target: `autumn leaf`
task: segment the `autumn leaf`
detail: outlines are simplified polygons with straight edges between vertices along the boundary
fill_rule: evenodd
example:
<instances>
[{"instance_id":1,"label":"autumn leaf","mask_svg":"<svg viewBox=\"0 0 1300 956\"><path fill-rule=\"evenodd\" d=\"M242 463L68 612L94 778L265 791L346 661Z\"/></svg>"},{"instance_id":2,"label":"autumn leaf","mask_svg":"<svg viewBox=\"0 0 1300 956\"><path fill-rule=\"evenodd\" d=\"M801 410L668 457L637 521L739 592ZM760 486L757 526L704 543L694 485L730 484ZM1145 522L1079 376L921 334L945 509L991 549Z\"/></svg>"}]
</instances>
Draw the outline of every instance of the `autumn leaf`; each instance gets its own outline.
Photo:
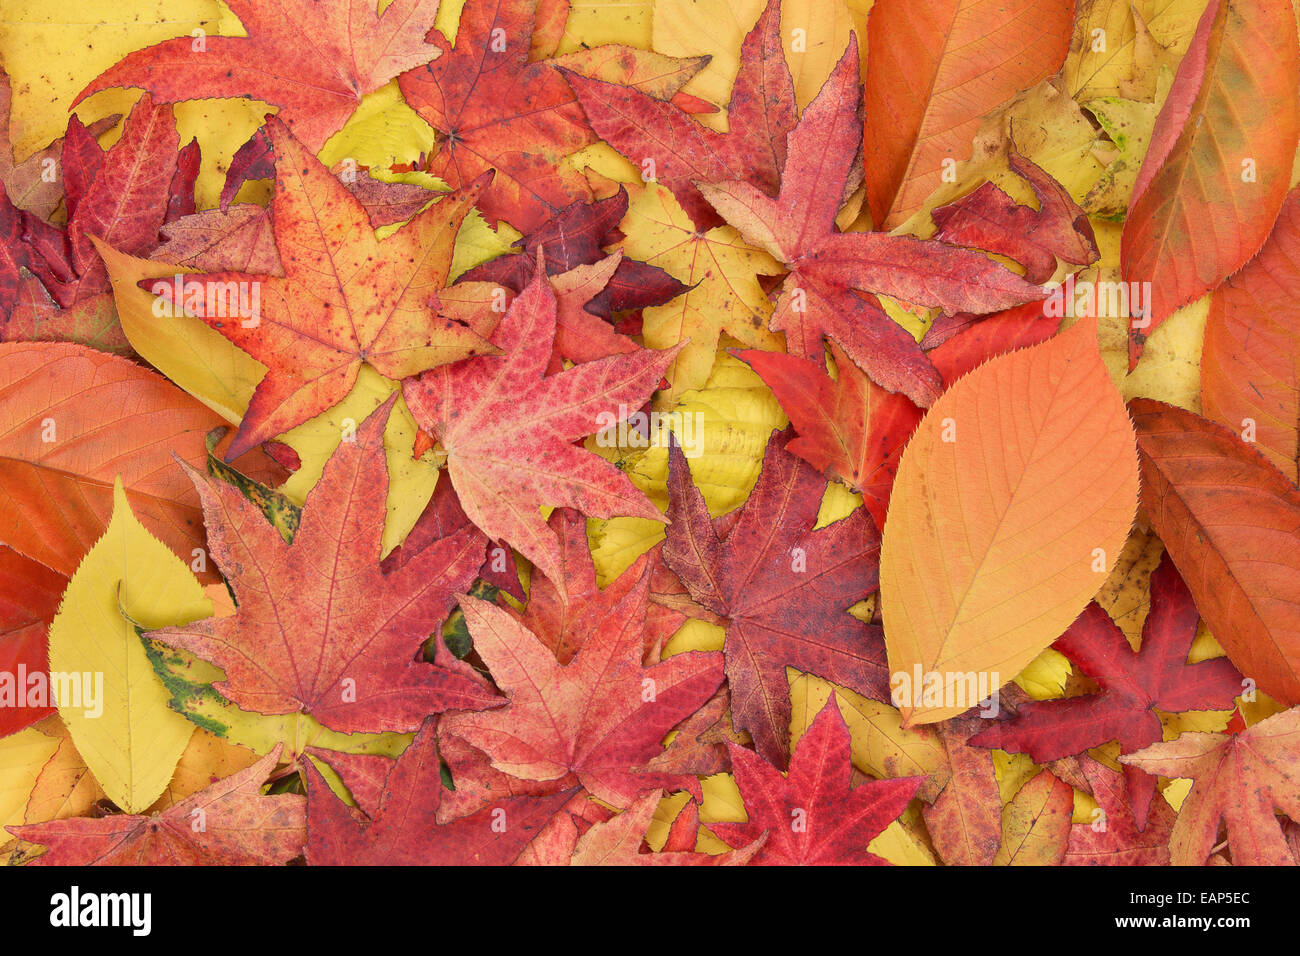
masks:
<instances>
[{"instance_id":1,"label":"autumn leaf","mask_svg":"<svg viewBox=\"0 0 1300 956\"><path fill-rule=\"evenodd\" d=\"M437 10L437 0L394 0L380 16L367 0L325 5L296 0L275 0L271 3L236 0L228 4L248 34L244 37L211 36L175 38L131 54L88 85L73 102L73 106L95 92L115 86L143 87L162 103L221 96L248 96L280 107L280 117L314 152L347 120L365 94L371 93L405 70L413 69L439 55L439 48L425 42L423 35Z\"/></svg>"},{"instance_id":2,"label":"autumn leaf","mask_svg":"<svg viewBox=\"0 0 1300 956\"><path fill-rule=\"evenodd\" d=\"M918 679L899 706L908 722L933 722L962 712L978 700L955 701L954 675L983 672L1003 682L1016 674L1065 630L1100 586L1127 538L1137 499L1137 467L1131 426L1097 352L1095 321L1084 319L1048 342L995 358L961 379L932 406L902 456L885 526L881 562L881 606L892 674L939 675L927 699Z\"/></svg>"},{"instance_id":3,"label":"autumn leaf","mask_svg":"<svg viewBox=\"0 0 1300 956\"><path fill-rule=\"evenodd\" d=\"M676 351L617 354L546 376L545 372L555 334L556 299L539 265L538 274L512 304L491 339L505 357L485 357L434 370L403 383L403 395L417 421L437 439L447 454L448 473L468 517L491 538L508 542L531 560L556 585L563 581L558 543L536 509L540 505L572 507L593 518L625 514L662 521L659 513L615 467L571 443L624 419L644 403Z\"/></svg>"},{"instance_id":4,"label":"autumn leaf","mask_svg":"<svg viewBox=\"0 0 1300 956\"><path fill-rule=\"evenodd\" d=\"M513 797L497 801L497 805L442 825L436 815L444 792L440 774L435 721L426 721L406 751L391 765L372 813L367 816L352 810L329 792L318 770L308 763L303 770L307 789L308 837L305 856L309 865L509 865L527 844L572 795L571 790L538 797Z\"/></svg>"},{"instance_id":5,"label":"autumn leaf","mask_svg":"<svg viewBox=\"0 0 1300 956\"><path fill-rule=\"evenodd\" d=\"M1154 744L1137 753L1120 758L1122 762L1154 774L1192 779L1193 785L1174 824L1170 838L1170 864L1177 866L1203 866L1219 841L1220 824L1225 825L1235 866L1295 865L1275 812L1275 807L1293 819L1300 815L1300 772L1297 768L1300 711L1293 709L1267 719L1235 735L1187 732L1173 741Z\"/></svg>"},{"instance_id":6,"label":"autumn leaf","mask_svg":"<svg viewBox=\"0 0 1300 956\"><path fill-rule=\"evenodd\" d=\"M1242 687L1241 676L1226 658L1187 664L1187 657L1196 633L1198 613L1185 584L1167 555L1151 578L1151 605L1138 651L1134 652L1115 623L1095 602L1088 605L1080 616L1053 645L1101 688L1100 694L1024 704L1011 722L991 727L970 740L972 744L1027 754L1038 764L1076 754L1114 739L1119 741L1122 753L1132 753L1162 739L1162 726L1155 708L1168 712L1199 710L1229 710ZM1129 801L1139 830L1144 830L1156 780L1132 767L1125 770Z\"/></svg>"},{"instance_id":7,"label":"autumn leaf","mask_svg":"<svg viewBox=\"0 0 1300 956\"><path fill-rule=\"evenodd\" d=\"M68 577L80 560L107 527L112 508L114 478L121 473L131 507L143 525L189 564L204 541L198 497L172 455L197 468L206 461L205 436L223 420L158 375L131 362L78 345L13 343L0 345L0 385L7 395L0 414L0 498L7 503L0 518L0 542ZM239 462L246 471L267 477L269 463L259 455ZM113 427L136 418L148 427Z\"/></svg>"},{"instance_id":8,"label":"autumn leaf","mask_svg":"<svg viewBox=\"0 0 1300 956\"><path fill-rule=\"evenodd\" d=\"M1204 416L1244 436L1294 484L1300 480L1297 468L1300 461L1300 396L1296 357L1300 344L1296 334L1294 291L1300 278L1300 190L1289 194L1271 234L1257 256L1215 292L1206 326L1201 366L1201 397Z\"/></svg>"},{"instance_id":9,"label":"autumn leaf","mask_svg":"<svg viewBox=\"0 0 1300 956\"><path fill-rule=\"evenodd\" d=\"M969 158L970 143L983 116L1019 92L1052 75L1062 64L1068 47L1075 4L1038 0L1021 0L991 8L975 0L877 0L868 18L868 63L865 80L866 123L864 167L872 217L879 229L892 229L920 209L925 199L943 180L944 167Z\"/></svg>"},{"instance_id":10,"label":"autumn leaf","mask_svg":"<svg viewBox=\"0 0 1300 956\"><path fill-rule=\"evenodd\" d=\"M614 806L627 807L640 792L664 786L698 792L698 781L680 774L643 772L639 769L660 752L663 736L710 698L723 679L722 660L716 653L687 652L645 667L642 634L648 590L648 573L644 573L566 665L560 665L548 648L504 610L467 595L460 599L477 650L510 704L490 713L456 713L445 718L445 730L487 753L495 769L523 780L554 781L553 789L562 789L574 778L596 797Z\"/></svg>"},{"instance_id":11,"label":"autumn leaf","mask_svg":"<svg viewBox=\"0 0 1300 956\"><path fill-rule=\"evenodd\" d=\"M1131 866L1168 864L1170 831L1176 814L1162 797L1150 803L1150 812L1145 828L1139 830L1129 804L1126 775L1107 768L1089 757L1081 761L1082 769L1097 804L1087 822L1073 823L1062 864L1067 865L1110 865Z\"/></svg>"},{"instance_id":12,"label":"autumn leaf","mask_svg":"<svg viewBox=\"0 0 1300 956\"><path fill-rule=\"evenodd\" d=\"M275 118L267 123L276 152L277 189L271 207L277 246L285 266L285 277L222 272L201 274L179 281L185 301L177 303L173 284L146 280L144 287L163 297L164 306L196 315L267 367L227 456L236 455L303 422L341 401L352 389L363 361L390 378L399 379L437 365L491 350L489 344L470 329L436 315L437 291L446 284L456 233L485 180L427 209L382 243L375 236L364 209Z\"/></svg>"},{"instance_id":13,"label":"autumn leaf","mask_svg":"<svg viewBox=\"0 0 1300 956\"><path fill-rule=\"evenodd\" d=\"M715 855L694 852L695 836L688 825L682 828L688 835L685 849L665 849L659 852L641 852L645 831L660 801L660 794L652 791L637 799L629 808L610 820L595 824L577 840L570 863L576 866L728 866L746 865L763 848L763 836L745 847ZM692 802L683 813L689 823L691 813L697 830L698 817ZM678 836L676 821L672 838Z\"/></svg>"},{"instance_id":14,"label":"autumn leaf","mask_svg":"<svg viewBox=\"0 0 1300 956\"><path fill-rule=\"evenodd\" d=\"M1003 810L1003 840L993 865L1024 866L1059 865L1067 849L1073 803L1073 789L1048 771L1041 771L1020 788Z\"/></svg>"},{"instance_id":15,"label":"autumn leaf","mask_svg":"<svg viewBox=\"0 0 1300 956\"><path fill-rule=\"evenodd\" d=\"M389 575L379 566L384 494L388 485L382 450L382 431L396 399L391 398L360 425L354 442L343 442L327 464L321 480L309 495L292 546L235 488L188 471L203 503L213 559L226 575L239 603L236 615L153 632L150 637L193 653L223 668L227 677L214 688L240 708L265 714L307 712L329 728L347 733L414 730L429 711L492 706L497 699L462 665L425 664L419 657L420 648L450 610L454 594L470 584L482 562L484 539L469 527L424 549Z\"/></svg>"},{"instance_id":16,"label":"autumn leaf","mask_svg":"<svg viewBox=\"0 0 1300 956\"><path fill-rule=\"evenodd\" d=\"M293 794L261 795L261 787L280 756L278 749L245 770L223 779L154 816L117 814L96 818L79 818L19 827L8 827L9 832L23 839L49 848L32 862L36 865L79 866L269 865L285 863L303 853L305 814L304 797Z\"/></svg>"},{"instance_id":17,"label":"autumn leaf","mask_svg":"<svg viewBox=\"0 0 1300 956\"><path fill-rule=\"evenodd\" d=\"M883 865L887 862L867 851L867 844L902 812L920 784L921 778L869 781L850 789L849 733L834 699L830 700L796 746L786 775L751 751L733 744L730 748L736 778L750 819L743 823L714 824L711 828L726 842L737 849L766 834L767 840L752 862L757 865Z\"/></svg>"},{"instance_id":18,"label":"autumn leaf","mask_svg":"<svg viewBox=\"0 0 1300 956\"><path fill-rule=\"evenodd\" d=\"M837 341L853 361L886 390L903 392L921 407L929 407L941 389L940 378L913 338L872 301L856 292L886 294L908 302L955 311L988 312L1042 297L1039 289L978 253L904 236L835 232L835 217L840 207L861 136L856 46L853 42L789 136L787 161L776 200L744 181L699 182L704 196L747 240L766 250L790 269L771 319L771 329L785 331L791 354L820 359L823 335Z\"/></svg>"},{"instance_id":19,"label":"autumn leaf","mask_svg":"<svg viewBox=\"0 0 1300 956\"><path fill-rule=\"evenodd\" d=\"M30 674L48 672L47 633L69 579L7 547L0 547L0 674L7 675L0 678L0 738L12 734L53 712L54 702L47 700L39 704L26 700L19 702L20 691L25 699Z\"/></svg>"},{"instance_id":20,"label":"autumn leaf","mask_svg":"<svg viewBox=\"0 0 1300 956\"><path fill-rule=\"evenodd\" d=\"M696 601L726 620L725 658L735 726L752 734L759 754L779 767L785 764L791 710L786 667L808 672L868 695L882 698L887 684L878 631L848 615L847 609L876 589L878 534L866 512L859 510L825 528L813 529L825 481L786 448L789 435L772 435L757 484L729 531L721 536L710 519L703 496L692 482L686 457L675 443L670 450L670 523L662 555Z\"/></svg>"},{"instance_id":21,"label":"autumn leaf","mask_svg":"<svg viewBox=\"0 0 1300 956\"><path fill-rule=\"evenodd\" d=\"M716 224L716 216L694 183L739 179L767 192L774 191L786 159L786 136L796 119L793 83L781 44L779 0L769 0L755 27L746 35L728 112L729 131L723 135L707 128L676 106L627 87L564 73L597 134L643 169L643 180L661 182L671 190L696 225L705 228Z\"/></svg>"},{"instance_id":22,"label":"autumn leaf","mask_svg":"<svg viewBox=\"0 0 1300 956\"><path fill-rule=\"evenodd\" d=\"M1147 399L1136 399L1129 405L1138 436L1143 508L1191 590L1201 616L1243 675L1256 681L1260 689L1286 704L1300 700L1300 635L1297 631L1300 577L1295 572L1295 529L1300 526L1300 492L1261 455L1226 429L1183 410Z\"/></svg>"},{"instance_id":23,"label":"autumn leaf","mask_svg":"<svg viewBox=\"0 0 1300 956\"><path fill-rule=\"evenodd\" d=\"M1159 117L1131 198L1124 232L1121 264L1124 281L1150 283L1149 312L1134 322L1129 338L1130 368L1134 366L1149 335L1175 311L1210 290L1247 262L1262 246L1274 224L1288 188L1291 163L1300 133L1300 76L1290 66L1299 56L1292 6L1283 0L1252 0L1246 3L1209 2ZM1243 114L1241 103L1271 103L1268 113Z\"/></svg>"}]
</instances>

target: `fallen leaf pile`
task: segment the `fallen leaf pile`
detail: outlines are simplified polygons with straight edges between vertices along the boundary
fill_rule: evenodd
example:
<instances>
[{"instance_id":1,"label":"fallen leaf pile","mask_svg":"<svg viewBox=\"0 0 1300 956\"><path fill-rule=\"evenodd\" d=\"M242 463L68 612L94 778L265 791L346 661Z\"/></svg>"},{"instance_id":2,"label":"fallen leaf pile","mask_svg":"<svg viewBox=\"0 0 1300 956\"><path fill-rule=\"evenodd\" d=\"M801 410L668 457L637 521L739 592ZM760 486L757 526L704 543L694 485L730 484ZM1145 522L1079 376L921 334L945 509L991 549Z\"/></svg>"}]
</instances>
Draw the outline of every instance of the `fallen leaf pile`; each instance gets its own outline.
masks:
<instances>
[{"instance_id":1,"label":"fallen leaf pile","mask_svg":"<svg viewBox=\"0 0 1300 956\"><path fill-rule=\"evenodd\" d=\"M0 853L8 864L512 865L1270 865L1300 863L1300 49L1288 0L651 0L572 4L565 0L89 0L64 22L33 0L6 0L0 47Z\"/></svg>"}]
</instances>

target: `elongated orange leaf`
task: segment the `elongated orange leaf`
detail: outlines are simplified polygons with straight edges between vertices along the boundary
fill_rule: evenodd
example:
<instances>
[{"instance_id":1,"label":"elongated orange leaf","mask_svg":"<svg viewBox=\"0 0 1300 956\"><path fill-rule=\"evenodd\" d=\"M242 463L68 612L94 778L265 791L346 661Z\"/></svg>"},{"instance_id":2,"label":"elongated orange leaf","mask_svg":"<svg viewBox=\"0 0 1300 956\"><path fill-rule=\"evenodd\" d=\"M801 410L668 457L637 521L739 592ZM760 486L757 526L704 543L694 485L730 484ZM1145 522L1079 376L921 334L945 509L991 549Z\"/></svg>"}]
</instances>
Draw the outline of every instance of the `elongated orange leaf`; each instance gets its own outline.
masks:
<instances>
[{"instance_id":1,"label":"elongated orange leaf","mask_svg":"<svg viewBox=\"0 0 1300 956\"><path fill-rule=\"evenodd\" d=\"M1272 234L1260 252L1242 271L1228 280L1214 295L1206 328L1201 367L1202 413L1250 441L1294 483L1298 482L1297 463L1300 458L1300 302L1294 292L1300 285L1300 189L1289 194Z\"/></svg>"},{"instance_id":2,"label":"elongated orange leaf","mask_svg":"<svg viewBox=\"0 0 1300 956\"><path fill-rule=\"evenodd\" d=\"M0 519L0 542L68 577L107 526L111 514L114 478L121 474L133 510L143 524L189 564L204 539L198 496L173 455L198 468L206 465L205 435L225 421L157 374L124 359L78 345L58 343L12 343L0 345Z\"/></svg>"},{"instance_id":3,"label":"elongated orange leaf","mask_svg":"<svg viewBox=\"0 0 1300 956\"><path fill-rule=\"evenodd\" d=\"M1095 319L1084 319L1049 342L993 359L955 383L929 410L903 454L884 531L881 568L882 611L891 673L910 678L900 708L908 724L942 721L978 703L967 681L952 687L954 693L923 696L914 671L938 672L943 682L988 673L985 693L1013 677L1066 629L1104 582L1131 528L1138 491L1134 436L1119 394L1113 389L1097 348Z\"/></svg>"},{"instance_id":4,"label":"elongated orange leaf","mask_svg":"<svg viewBox=\"0 0 1300 956\"><path fill-rule=\"evenodd\" d=\"M980 0L877 0L869 16L866 85L865 171L868 197L877 228L892 228L910 217L942 182L945 163L967 160L982 117L1010 97L1053 75L1064 60L1070 40L1074 0L1016 0L991 5Z\"/></svg>"},{"instance_id":5,"label":"elongated orange leaf","mask_svg":"<svg viewBox=\"0 0 1300 956\"><path fill-rule=\"evenodd\" d=\"M1265 242L1286 194L1300 127L1300 73L1297 69L1297 30L1289 0L1246 0L1229 3L1210 0L1157 122L1131 198L1122 244L1121 267L1125 281L1152 282L1147 324L1130 330L1130 364L1135 364L1149 333L1177 309L1202 295L1245 264Z\"/></svg>"},{"instance_id":6,"label":"elongated orange leaf","mask_svg":"<svg viewBox=\"0 0 1300 956\"><path fill-rule=\"evenodd\" d=\"M1300 703L1300 527L1300 492L1256 451L1225 428L1176 407L1146 399L1136 399L1130 407L1138 437L1144 511L1185 579L1204 621L1244 676L1255 680L1260 689L1289 705Z\"/></svg>"}]
</instances>

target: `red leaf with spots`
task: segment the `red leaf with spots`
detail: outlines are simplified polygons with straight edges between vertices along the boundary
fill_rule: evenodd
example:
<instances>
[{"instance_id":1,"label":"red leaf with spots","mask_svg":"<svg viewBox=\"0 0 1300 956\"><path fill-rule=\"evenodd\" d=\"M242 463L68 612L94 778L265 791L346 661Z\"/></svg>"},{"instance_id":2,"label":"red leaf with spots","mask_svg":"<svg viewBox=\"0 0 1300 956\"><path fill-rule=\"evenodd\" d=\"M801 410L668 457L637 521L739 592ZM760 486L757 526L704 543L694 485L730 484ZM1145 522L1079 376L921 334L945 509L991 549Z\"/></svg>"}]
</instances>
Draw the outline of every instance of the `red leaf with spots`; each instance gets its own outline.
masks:
<instances>
[{"instance_id":1,"label":"red leaf with spots","mask_svg":"<svg viewBox=\"0 0 1300 956\"><path fill-rule=\"evenodd\" d=\"M664 751L660 742L675 726L702 707L724 679L721 654L689 651L645 667L643 631L650 575L644 570L633 586L613 608L567 664L560 664L549 648L507 611L468 595L460 598L475 649L510 702L494 712L449 715L443 728L487 754L494 769L519 780L543 782L559 790L577 781L599 800L624 808L642 791L659 788L688 789L699 796L698 780L679 773L641 771L642 766Z\"/></svg>"}]
</instances>

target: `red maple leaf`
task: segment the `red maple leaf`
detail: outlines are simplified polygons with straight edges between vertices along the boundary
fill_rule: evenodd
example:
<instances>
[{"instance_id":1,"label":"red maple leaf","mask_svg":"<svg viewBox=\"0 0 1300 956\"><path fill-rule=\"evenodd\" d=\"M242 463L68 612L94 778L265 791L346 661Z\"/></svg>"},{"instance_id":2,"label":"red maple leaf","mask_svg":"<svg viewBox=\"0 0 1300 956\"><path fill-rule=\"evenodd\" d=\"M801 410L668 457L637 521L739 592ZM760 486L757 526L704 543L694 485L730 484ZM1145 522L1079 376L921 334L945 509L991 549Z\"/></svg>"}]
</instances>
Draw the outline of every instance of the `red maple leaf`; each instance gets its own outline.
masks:
<instances>
[{"instance_id":1,"label":"red maple leaf","mask_svg":"<svg viewBox=\"0 0 1300 956\"><path fill-rule=\"evenodd\" d=\"M497 711L448 715L443 728L487 754L496 770L524 780L553 781L558 789L575 780L602 801L625 808L643 790L658 788L687 789L699 795L698 780L675 773L638 772L638 768L662 752L661 742L671 729L702 706L724 679L721 654L700 652L683 653L647 667L643 665L645 613L650 575L646 570L565 666L560 664L549 649L509 613L487 602L464 595L460 600L477 652L511 702Z\"/></svg>"},{"instance_id":2,"label":"red maple leaf","mask_svg":"<svg viewBox=\"0 0 1300 956\"><path fill-rule=\"evenodd\" d=\"M566 71L567 78L598 135L672 192L701 231L716 223L717 217L694 183L698 181L742 180L762 191L774 193L786 160L786 135L795 124L796 108L793 84L780 38L780 3L770 0L760 18L744 40L728 113L728 133L717 133L696 122L687 111L627 86L590 79Z\"/></svg>"},{"instance_id":3,"label":"red maple leaf","mask_svg":"<svg viewBox=\"0 0 1300 956\"><path fill-rule=\"evenodd\" d=\"M926 778L912 777L865 782L851 789L850 735L833 694L797 744L786 775L753 752L731 743L732 768L749 819L744 823L709 824L712 831L734 848L746 846L766 833L767 841L751 862L755 865L889 865L886 861L868 851L868 843L900 815Z\"/></svg>"},{"instance_id":4,"label":"red maple leaf","mask_svg":"<svg viewBox=\"0 0 1300 956\"><path fill-rule=\"evenodd\" d=\"M1101 693L1024 704L1011 721L988 728L970 740L973 745L1029 754L1037 764L1075 754L1113 739L1120 742L1121 753L1130 754L1162 739L1162 725L1155 708L1170 712L1231 709L1234 697L1242 691L1241 675L1226 657L1187 665L1187 656L1196 634L1199 615L1185 584L1166 553L1151 577L1151 601L1139 651L1133 651L1121 630L1094 601L1053 645L1099 685ZM1157 778L1131 765L1124 769L1134 817L1139 829L1144 829Z\"/></svg>"},{"instance_id":5,"label":"red maple leaf","mask_svg":"<svg viewBox=\"0 0 1300 956\"><path fill-rule=\"evenodd\" d=\"M7 253L23 262L39 277L59 306L68 307L108 293L110 286L106 268L93 246L92 236L132 255L143 256L157 246L159 230L170 216L180 214L193 202L193 180L188 174L196 172L197 146L194 142L178 153L179 136L169 106L155 105L147 94L136 103L125 121L121 138L107 151L101 150L91 129L72 116L63 144L60 168L63 173L67 224L64 230L25 214L21 241ZM0 211L0 229L4 229L4 213ZM4 267L0 264L0 283L2 287Z\"/></svg>"},{"instance_id":6,"label":"red maple leaf","mask_svg":"<svg viewBox=\"0 0 1300 956\"><path fill-rule=\"evenodd\" d=\"M646 402L678 349L617 354L546 376L556 328L556 298L539 265L537 276L511 304L491 340L503 353L503 357L481 357L432 370L403 383L403 395L418 423L438 440L446 451L449 474L465 512L490 538L508 542L534 563L555 585L563 582L559 544L536 509L540 505L572 507L591 517L630 515L662 521L662 515L625 475L608 462L572 442L622 420Z\"/></svg>"},{"instance_id":7,"label":"red maple leaf","mask_svg":"<svg viewBox=\"0 0 1300 956\"><path fill-rule=\"evenodd\" d=\"M380 16L369 0L323 3L310 0L230 0L229 5L247 32L248 37L178 37L132 53L87 85L72 106L98 91L114 87L139 87L149 90L156 101L165 103L217 97L251 97L280 107L280 116L315 153L349 119L363 96L378 89L400 73L428 62L439 54L439 48L426 42L423 35L436 15L439 0L394 0Z\"/></svg>"},{"instance_id":8,"label":"red maple leaf","mask_svg":"<svg viewBox=\"0 0 1300 956\"><path fill-rule=\"evenodd\" d=\"M876 382L890 391L901 391L921 407L928 407L940 393L942 381L911 335L884 313L870 293L885 294L905 302L952 311L990 312L1042 297L1044 291L977 252L906 236L836 231L835 221L862 138L861 99L855 39L789 136L786 162L779 195L774 199L746 181L700 180L696 183L710 203L752 243L768 251L789 269L770 323L772 330L784 330L790 354L821 360L824 336L833 339Z\"/></svg>"},{"instance_id":9,"label":"red maple leaf","mask_svg":"<svg viewBox=\"0 0 1300 956\"><path fill-rule=\"evenodd\" d=\"M271 714L306 711L331 729L347 732L412 731L428 713L449 708L474 709L502 702L463 665L429 665L420 658L421 646L441 625L458 592L469 586L483 561L484 538L470 526L427 547L388 574L382 573L379 558L388 482L383 445L383 429L396 399L394 395L361 424L353 442L342 442L326 464L321 479L307 497L292 545L235 488L188 469L201 497L212 556L225 575L239 606L236 614L151 633L159 641L184 648L224 669L227 678L214 688L241 708Z\"/></svg>"},{"instance_id":10,"label":"red maple leaf","mask_svg":"<svg viewBox=\"0 0 1300 956\"><path fill-rule=\"evenodd\" d=\"M282 747L278 744L273 751L246 769L216 782L160 813L151 816L114 814L98 818L73 818L26 826L10 826L7 831L23 840L48 846L47 852L32 861L32 865L76 866L281 865L300 855L305 841L305 802L303 796L287 793L263 796L260 789L276 765Z\"/></svg>"},{"instance_id":11,"label":"red maple leaf","mask_svg":"<svg viewBox=\"0 0 1300 956\"><path fill-rule=\"evenodd\" d=\"M1152 801L1146 826L1139 828L1135 819L1125 775L1109 769L1088 756L1080 759L1081 769L1097 803L1091 820L1072 824L1063 865L1102 865L1138 866L1167 865L1169 861L1169 838L1176 814L1163 798Z\"/></svg>"},{"instance_id":12,"label":"red maple leaf","mask_svg":"<svg viewBox=\"0 0 1300 956\"><path fill-rule=\"evenodd\" d=\"M429 718L400 757L390 765L377 797L370 796L369 814L354 811L332 794L320 773L309 761L302 764L307 793L307 863L320 866L425 865L509 865L573 795L573 790L538 797L526 796L505 798L477 812L440 825L437 814L444 794L434 720ZM346 766L352 755L331 755L330 760Z\"/></svg>"},{"instance_id":13,"label":"red maple leaf","mask_svg":"<svg viewBox=\"0 0 1300 956\"><path fill-rule=\"evenodd\" d=\"M726 620L724 652L735 726L752 734L759 753L778 766L784 766L791 712L786 667L808 672L880 700L887 699L887 668L881 632L849 616L846 609L878 588L879 533L865 510L857 509L846 518L814 531L826 482L814 469L786 449L790 434L772 434L758 481L728 534L718 534L701 493L692 482L685 456L675 443L669 448L669 525L662 555L696 601Z\"/></svg>"}]
</instances>

